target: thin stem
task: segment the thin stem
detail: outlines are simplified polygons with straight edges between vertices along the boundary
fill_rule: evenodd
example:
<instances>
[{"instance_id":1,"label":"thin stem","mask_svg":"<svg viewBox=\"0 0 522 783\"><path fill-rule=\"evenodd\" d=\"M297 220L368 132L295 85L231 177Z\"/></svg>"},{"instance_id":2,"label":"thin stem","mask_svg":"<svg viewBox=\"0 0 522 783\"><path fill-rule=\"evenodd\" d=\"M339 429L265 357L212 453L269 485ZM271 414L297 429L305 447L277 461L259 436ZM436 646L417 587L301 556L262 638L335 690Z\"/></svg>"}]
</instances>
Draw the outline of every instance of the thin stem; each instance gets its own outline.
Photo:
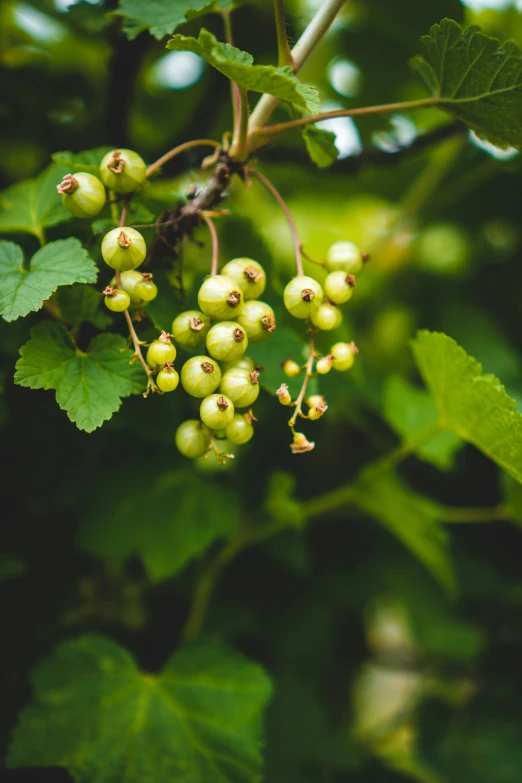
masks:
<instances>
[{"instance_id":1,"label":"thin stem","mask_svg":"<svg viewBox=\"0 0 522 783\"><path fill-rule=\"evenodd\" d=\"M288 40L286 29L286 24L283 0L274 0L274 11L276 27L278 50L278 66L280 67L289 65L293 67L293 62L292 55Z\"/></svg>"},{"instance_id":2,"label":"thin stem","mask_svg":"<svg viewBox=\"0 0 522 783\"><path fill-rule=\"evenodd\" d=\"M309 355L305 369L305 375L301 389L295 403L294 413L288 423L293 430L295 424L298 416L302 414L302 406L305 396L308 384L309 381L313 374L313 364L315 356L315 345L313 333L310 334Z\"/></svg>"},{"instance_id":3,"label":"thin stem","mask_svg":"<svg viewBox=\"0 0 522 783\"><path fill-rule=\"evenodd\" d=\"M276 200L285 214L290 230L293 244L296 267L296 272L297 276L304 276L301 246L297 232L297 229L291 213L283 198L271 182L266 177L256 170L249 167L248 172L262 183L265 187L273 196Z\"/></svg>"},{"instance_id":4,"label":"thin stem","mask_svg":"<svg viewBox=\"0 0 522 783\"><path fill-rule=\"evenodd\" d=\"M144 359L141 350L142 343L139 339L134 327L131 317L127 309L124 313L128 328L134 347L134 354L138 359L147 375L148 381L148 386L144 396L148 395L148 390L157 391L157 387L153 379L153 372ZM116 273L118 287L120 287L119 272Z\"/></svg>"},{"instance_id":5,"label":"thin stem","mask_svg":"<svg viewBox=\"0 0 522 783\"><path fill-rule=\"evenodd\" d=\"M488 508L474 507L445 507L441 515L441 521L447 523L486 523L496 521L506 521L513 517L511 511L507 504L500 504L497 506Z\"/></svg>"},{"instance_id":6,"label":"thin stem","mask_svg":"<svg viewBox=\"0 0 522 783\"><path fill-rule=\"evenodd\" d=\"M216 228L211 218L205 212L201 212L201 215L208 227L211 235L212 243L212 252L211 271L210 273L212 276L217 275L219 263L219 240Z\"/></svg>"},{"instance_id":7,"label":"thin stem","mask_svg":"<svg viewBox=\"0 0 522 783\"><path fill-rule=\"evenodd\" d=\"M316 46L326 33L346 0L322 0L318 10L291 51L294 74L297 73L306 61ZM251 130L266 123L279 102L278 98L265 94L259 101L251 115L249 126Z\"/></svg>"},{"instance_id":8,"label":"thin stem","mask_svg":"<svg viewBox=\"0 0 522 783\"><path fill-rule=\"evenodd\" d=\"M129 208L132 200L133 194L131 194L125 201L122 210L119 222L119 227L125 227L127 219Z\"/></svg>"},{"instance_id":9,"label":"thin stem","mask_svg":"<svg viewBox=\"0 0 522 783\"><path fill-rule=\"evenodd\" d=\"M232 82L233 94L233 100L235 112L234 123L234 131L232 143L229 153L230 157L240 161L245 160L248 155L248 132L249 110L248 99L246 90L242 90Z\"/></svg>"},{"instance_id":10,"label":"thin stem","mask_svg":"<svg viewBox=\"0 0 522 783\"><path fill-rule=\"evenodd\" d=\"M167 152L147 168L147 176L149 176L155 171L171 159L189 149L201 146L205 146L220 147L219 143L213 140L207 139L199 139L186 142L181 144Z\"/></svg>"}]
</instances>

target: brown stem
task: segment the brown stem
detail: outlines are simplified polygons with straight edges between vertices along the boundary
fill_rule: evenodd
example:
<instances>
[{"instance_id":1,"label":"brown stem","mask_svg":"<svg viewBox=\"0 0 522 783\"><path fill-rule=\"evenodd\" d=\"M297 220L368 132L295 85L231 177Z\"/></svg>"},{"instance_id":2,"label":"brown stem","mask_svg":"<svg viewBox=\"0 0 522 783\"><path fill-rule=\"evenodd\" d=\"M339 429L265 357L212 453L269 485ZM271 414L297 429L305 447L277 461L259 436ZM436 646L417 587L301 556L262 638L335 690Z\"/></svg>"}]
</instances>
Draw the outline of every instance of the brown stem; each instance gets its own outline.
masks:
<instances>
[{"instance_id":1,"label":"brown stem","mask_svg":"<svg viewBox=\"0 0 522 783\"><path fill-rule=\"evenodd\" d=\"M315 343L313 333L310 334L309 355L306 365L305 374L300 392L296 400L294 412L288 423L291 428L293 429L298 416L302 414L302 406L305 396L308 384L309 381L313 374L313 364L315 356Z\"/></svg>"},{"instance_id":2,"label":"brown stem","mask_svg":"<svg viewBox=\"0 0 522 783\"><path fill-rule=\"evenodd\" d=\"M291 233L293 244L297 276L304 276L301 246L298 235L296 226L292 215L283 198L274 186L266 177L256 170L249 167L248 172L262 183L265 187L271 193L278 203L285 214Z\"/></svg>"},{"instance_id":3,"label":"brown stem","mask_svg":"<svg viewBox=\"0 0 522 783\"><path fill-rule=\"evenodd\" d=\"M155 171L177 155L189 149L200 146L205 146L220 147L219 143L213 140L207 139L199 139L186 142L181 144L167 152L147 168L147 176L149 176Z\"/></svg>"},{"instance_id":4,"label":"brown stem","mask_svg":"<svg viewBox=\"0 0 522 783\"><path fill-rule=\"evenodd\" d=\"M208 226L211 235L212 243L212 252L211 271L210 273L212 276L217 275L219 262L219 241L217 231L211 218L205 212L201 212L201 216Z\"/></svg>"},{"instance_id":5,"label":"brown stem","mask_svg":"<svg viewBox=\"0 0 522 783\"><path fill-rule=\"evenodd\" d=\"M132 193L125 201L122 210L119 223L119 227L125 227L127 219L129 208L133 197Z\"/></svg>"}]
</instances>

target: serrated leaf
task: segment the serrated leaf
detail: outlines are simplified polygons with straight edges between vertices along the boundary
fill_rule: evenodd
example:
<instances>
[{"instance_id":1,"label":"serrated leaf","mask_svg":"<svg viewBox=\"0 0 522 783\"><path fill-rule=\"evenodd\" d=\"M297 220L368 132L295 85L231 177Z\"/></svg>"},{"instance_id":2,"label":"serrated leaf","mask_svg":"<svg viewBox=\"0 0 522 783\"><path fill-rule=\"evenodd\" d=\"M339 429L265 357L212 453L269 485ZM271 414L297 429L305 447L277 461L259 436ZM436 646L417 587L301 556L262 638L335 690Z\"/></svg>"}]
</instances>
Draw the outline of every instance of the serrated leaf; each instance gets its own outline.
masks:
<instances>
[{"instance_id":1,"label":"serrated leaf","mask_svg":"<svg viewBox=\"0 0 522 783\"><path fill-rule=\"evenodd\" d=\"M167 42L167 49L192 51L202 57L211 65L244 90L271 94L295 106L313 113L320 111L320 103L317 91L314 87L302 84L293 73L290 66L278 68L271 65L253 65L253 56L228 44L220 42L207 30L201 29L198 39L177 34Z\"/></svg>"},{"instance_id":2,"label":"serrated leaf","mask_svg":"<svg viewBox=\"0 0 522 783\"><path fill-rule=\"evenodd\" d=\"M60 151L53 154L52 158L54 162L66 168L69 173L86 172L99 176L100 166L103 157L114 148L109 146L106 146L76 153L69 151Z\"/></svg>"},{"instance_id":3,"label":"serrated leaf","mask_svg":"<svg viewBox=\"0 0 522 783\"><path fill-rule=\"evenodd\" d=\"M37 311L59 286L70 285L76 282L93 283L97 280L98 268L75 237L49 243L37 251L32 258L28 268L24 268L22 248L11 242L0 241L0 313L5 321L12 321L33 311Z\"/></svg>"},{"instance_id":4,"label":"serrated leaf","mask_svg":"<svg viewBox=\"0 0 522 783\"><path fill-rule=\"evenodd\" d=\"M151 34L158 39L173 33L177 27L191 19L213 10L215 4L214 0L149 0L145 3L141 0L121 0L117 13L125 18L124 29L129 38L134 38L140 30L148 28Z\"/></svg>"},{"instance_id":5,"label":"serrated leaf","mask_svg":"<svg viewBox=\"0 0 522 783\"><path fill-rule=\"evenodd\" d=\"M522 145L522 57L517 44L510 40L501 45L498 40L482 33L478 27L472 26L463 31L455 21L444 18L440 24L432 25L429 34L421 39L427 50L428 60L418 56L412 60L412 66L419 74L434 97L439 99L438 105L466 123L481 137L500 147L512 146L520 149Z\"/></svg>"},{"instance_id":6,"label":"serrated leaf","mask_svg":"<svg viewBox=\"0 0 522 783\"><path fill-rule=\"evenodd\" d=\"M236 496L227 488L200 478L192 472L177 471L160 475L147 481L148 491L144 494L140 485L133 491L129 486L125 494L109 500L110 490L97 496L83 523L80 535L80 545L87 551L107 559L121 561L135 554L142 559L151 580L158 581L173 576L217 539L229 537L236 531L238 523L238 505Z\"/></svg>"},{"instance_id":7,"label":"serrated leaf","mask_svg":"<svg viewBox=\"0 0 522 783\"><path fill-rule=\"evenodd\" d=\"M31 338L20 350L21 357L16 364L15 384L34 389L55 389L57 402L61 409L66 411L69 418L80 429L90 433L107 420L120 408L122 398L143 391L145 385L143 369L137 363L131 364L132 352L126 349L127 343L123 337L113 334L100 334L91 341L86 353L78 351L65 327L57 323L43 322L31 329Z\"/></svg>"},{"instance_id":8,"label":"serrated leaf","mask_svg":"<svg viewBox=\"0 0 522 783\"><path fill-rule=\"evenodd\" d=\"M129 652L109 639L101 636L87 635L62 643L54 653L36 667L32 677L34 692L33 702L23 710L13 734L8 760L9 767L66 767L77 783L164 783L171 780L180 783L258 783L262 776L262 712L271 695L271 682L261 667L214 640L187 644L173 655L158 675L140 671Z\"/></svg>"},{"instance_id":9,"label":"serrated leaf","mask_svg":"<svg viewBox=\"0 0 522 783\"><path fill-rule=\"evenodd\" d=\"M438 410L440 426L452 431L479 449L522 484L522 415L516 411L516 402L506 395L503 385L495 376L482 373L482 366L465 352L452 338L440 333L420 331L413 342L413 352L421 374L433 397Z\"/></svg>"},{"instance_id":10,"label":"serrated leaf","mask_svg":"<svg viewBox=\"0 0 522 783\"><path fill-rule=\"evenodd\" d=\"M355 504L382 524L406 546L414 555L437 579L451 593L455 587L455 579L447 545L448 539L445 531L439 523L441 515L439 506L428 498L422 496L403 484L394 474L383 472L377 469L368 469L362 473L355 487Z\"/></svg>"},{"instance_id":11,"label":"serrated leaf","mask_svg":"<svg viewBox=\"0 0 522 783\"><path fill-rule=\"evenodd\" d=\"M416 388L400 376L389 376L384 393L384 415L390 425L405 441L413 440L438 422L438 416L437 409L431 396L421 389ZM452 432L441 431L428 442L418 447L415 452L419 458L431 463L443 470L448 470L453 466L455 454L462 445L461 439Z\"/></svg>"},{"instance_id":12,"label":"serrated leaf","mask_svg":"<svg viewBox=\"0 0 522 783\"><path fill-rule=\"evenodd\" d=\"M104 329L112 320L106 309L101 308L103 297L90 285L75 284L75 285L59 288L56 295L56 302L62 318L66 323L77 328L81 323L88 322L100 329Z\"/></svg>"},{"instance_id":13,"label":"serrated leaf","mask_svg":"<svg viewBox=\"0 0 522 783\"><path fill-rule=\"evenodd\" d=\"M287 359L292 359L299 364L305 364L305 353L307 346L302 337L291 329L280 327L263 342L250 344L248 348L248 354L258 366L263 368L259 380L261 386L274 395L282 383L286 383L292 395L297 394L302 384L302 375L295 378L288 378L284 373L281 366Z\"/></svg>"},{"instance_id":14,"label":"serrated leaf","mask_svg":"<svg viewBox=\"0 0 522 783\"><path fill-rule=\"evenodd\" d=\"M319 128L313 125L309 125L303 129L302 134L309 155L312 161L320 168L325 168L331 165L337 160L339 152L335 144L336 135L330 131Z\"/></svg>"},{"instance_id":15,"label":"serrated leaf","mask_svg":"<svg viewBox=\"0 0 522 783\"><path fill-rule=\"evenodd\" d=\"M29 233L35 235L43 244L44 228L56 225L69 220L73 217L62 205L60 196L57 192L56 188L68 170L59 164L53 163L44 170L38 177L20 182L13 185L0 194L0 233Z\"/></svg>"}]
</instances>

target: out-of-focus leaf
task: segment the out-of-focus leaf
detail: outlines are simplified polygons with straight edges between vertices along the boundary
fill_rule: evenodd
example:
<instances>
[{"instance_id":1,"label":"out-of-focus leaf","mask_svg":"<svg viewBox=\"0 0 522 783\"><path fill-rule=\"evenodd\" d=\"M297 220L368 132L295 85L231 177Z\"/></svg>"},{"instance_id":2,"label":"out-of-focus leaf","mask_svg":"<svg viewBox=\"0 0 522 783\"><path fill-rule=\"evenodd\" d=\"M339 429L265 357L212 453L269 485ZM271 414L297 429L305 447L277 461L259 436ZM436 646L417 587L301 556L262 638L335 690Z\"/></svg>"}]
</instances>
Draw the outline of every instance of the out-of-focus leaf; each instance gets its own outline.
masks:
<instances>
[{"instance_id":1,"label":"out-of-focus leaf","mask_svg":"<svg viewBox=\"0 0 522 783\"><path fill-rule=\"evenodd\" d=\"M259 378L261 386L271 393L275 393L282 383L286 383L293 395L297 393L302 383L302 377L288 378L284 373L281 366L287 359L292 359L299 364L304 364L306 360L304 354L307 347L303 339L295 332L284 327L278 327L275 332L262 342L249 344L248 353L257 365L263 368Z\"/></svg>"},{"instance_id":2,"label":"out-of-focus leaf","mask_svg":"<svg viewBox=\"0 0 522 783\"><path fill-rule=\"evenodd\" d=\"M69 151L60 151L53 154L52 158L55 163L59 164L67 169L69 173L86 172L94 175L99 176L101 162L104 156L114 148L107 146L90 150L82 151L77 153Z\"/></svg>"},{"instance_id":3,"label":"out-of-focus leaf","mask_svg":"<svg viewBox=\"0 0 522 783\"><path fill-rule=\"evenodd\" d=\"M214 0L149 0L145 3L140 0L121 0L117 12L124 17L124 30L128 37L132 39L143 29L148 29L153 36L160 39L173 32L180 25L191 19L214 10L216 4Z\"/></svg>"},{"instance_id":4,"label":"out-of-focus leaf","mask_svg":"<svg viewBox=\"0 0 522 783\"><path fill-rule=\"evenodd\" d=\"M72 326L77 327L84 322L88 322L100 329L104 329L112 320L106 308L101 309L103 298L91 285L75 284L75 285L59 288L56 294L56 302L63 320Z\"/></svg>"},{"instance_id":5,"label":"out-of-focus leaf","mask_svg":"<svg viewBox=\"0 0 522 783\"><path fill-rule=\"evenodd\" d=\"M73 217L63 206L56 188L68 171L64 166L54 163L49 166L35 179L26 180L15 184L0 194L0 233L29 233L35 235L43 244L44 228L56 225L69 220Z\"/></svg>"},{"instance_id":6,"label":"out-of-focus leaf","mask_svg":"<svg viewBox=\"0 0 522 783\"><path fill-rule=\"evenodd\" d=\"M313 125L309 125L304 128L302 133L308 153L312 161L320 168L325 168L333 164L337 159L339 153L335 143L336 134L317 127Z\"/></svg>"}]
</instances>

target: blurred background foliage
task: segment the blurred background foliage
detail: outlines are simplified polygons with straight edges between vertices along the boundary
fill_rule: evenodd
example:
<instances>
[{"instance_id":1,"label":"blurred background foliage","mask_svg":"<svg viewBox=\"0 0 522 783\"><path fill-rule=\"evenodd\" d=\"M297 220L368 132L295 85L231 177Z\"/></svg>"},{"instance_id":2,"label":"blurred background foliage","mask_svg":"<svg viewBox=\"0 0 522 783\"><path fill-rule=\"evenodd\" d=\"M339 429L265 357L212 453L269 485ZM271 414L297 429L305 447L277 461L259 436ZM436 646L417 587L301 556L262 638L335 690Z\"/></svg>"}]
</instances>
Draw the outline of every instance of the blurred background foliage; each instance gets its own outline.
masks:
<instances>
[{"instance_id":1,"label":"blurred background foliage","mask_svg":"<svg viewBox=\"0 0 522 783\"><path fill-rule=\"evenodd\" d=\"M290 134L261 152L259 165L287 198L308 255L322 259L333 240L352 239L373 255L338 339L355 339L362 351L353 374L328 375L321 389L331 404L327 416L314 426L315 451L302 457L290 455L285 412L265 393L255 409L260 422L254 441L223 471L208 462L188 468L173 446L174 429L191 408L180 396L126 400L120 413L92 436L75 430L49 394L12 386L12 366L36 316L0 328L3 515L0 578L4 702L0 730L4 744L20 707L29 697L28 670L61 639L84 630L105 631L133 650L144 669L157 670L176 646L201 562L196 559L173 578L176 566L162 560L172 521L185 513L200 521L209 509L190 500L206 491L224 516L213 523L224 535L237 516L282 503L291 514L290 484L303 499L345 483L360 466L395 446L390 396L417 378L408 344L417 327L445 331L503 381L509 394L522 404L520 154L483 144L470 134L459 134L416 152L418 135L450 121L435 109L411 114L328 121L341 155L333 168L318 171L307 157L300 134ZM267 782L272 783L389 783L413 779L426 783L519 783L521 776L522 535L509 523L451 525L451 550L459 586L450 599L410 553L371 518L353 509L325 516L305 530L290 531L243 554L227 570L211 608L207 627L268 668L277 686L267 719ZM190 53L169 52L145 32L131 42L122 37L114 2L4 1L0 7L0 186L39 174L56 150L82 150L104 145L134 147L149 162L177 143L199 137L219 138L230 126L228 82ZM444 15L522 45L521 3L496 0L351 0L302 72L303 81L318 84L325 109L413 99L425 95L406 62L420 50L419 37ZM268 300L284 323L280 296L294 264L285 219L265 192L234 183L227 205L233 213L219 224L223 259L251 255L271 270ZM468 445L440 467L411 457L400 472L414 490L447 506L497 506L505 489L495 466ZM240 8L234 16L235 42L262 63L273 62L277 53L270 2ZM174 160L146 196L160 205L202 178L196 152ZM188 292L208 268L207 236L201 231L186 251ZM287 0L289 32L295 40L320 0ZM8 781L67 781L66 771L26 770L6 773ZM164 477L180 471L184 486L155 491ZM222 37L221 18L211 15L204 25ZM158 324L176 314L158 303ZM36 249L35 238L16 237L29 252ZM183 32L195 32L201 21L187 24ZM61 225L52 236L68 236Z\"/></svg>"}]
</instances>

